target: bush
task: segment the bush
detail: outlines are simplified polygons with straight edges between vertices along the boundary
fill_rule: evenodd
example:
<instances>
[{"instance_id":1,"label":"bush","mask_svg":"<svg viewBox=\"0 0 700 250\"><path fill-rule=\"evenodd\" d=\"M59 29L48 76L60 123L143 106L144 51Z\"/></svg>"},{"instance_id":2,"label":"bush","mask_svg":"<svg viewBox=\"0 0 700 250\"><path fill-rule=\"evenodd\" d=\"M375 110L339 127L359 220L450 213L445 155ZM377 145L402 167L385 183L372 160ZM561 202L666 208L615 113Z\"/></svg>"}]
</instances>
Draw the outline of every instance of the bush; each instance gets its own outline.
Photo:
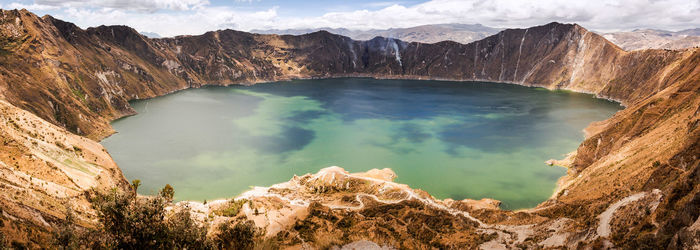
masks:
<instances>
[{"instance_id":1,"label":"bush","mask_svg":"<svg viewBox=\"0 0 700 250\"><path fill-rule=\"evenodd\" d=\"M174 197L174 189L171 185L167 184L166 185L160 192L159 195L165 199L169 202L172 202Z\"/></svg>"},{"instance_id":2,"label":"bush","mask_svg":"<svg viewBox=\"0 0 700 250\"><path fill-rule=\"evenodd\" d=\"M138 179L134 179L132 182L132 187L134 192L136 193L141 184L141 181Z\"/></svg>"},{"instance_id":3,"label":"bush","mask_svg":"<svg viewBox=\"0 0 700 250\"><path fill-rule=\"evenodd\" d=\"M7 241L3 232L4 231L0 231L0 249L7 249L9 248L7 242Z\"/></svg>"},{"instance_id":4,"label":"bush","mask_svg":"<svg viewBox=\"0 0 700 250\"><path fill-rule=\"evenodd\" d=\"M213 211L214 214L221 216L231 217L235 217L240 211L244 204L248 202L248 200L246 199L234 200L236 199L231 199L228 203L227 207L217 210Z\"/></svg>"},{"instance_id":5,"label":"bush","mask_svg":"<svg viewBox=\"0 0 700 250\"><path fill-rule=\"evenodd\" d=\"M105 233L113 239L116 244L116 248L124 249L139 248L137 249L152 248L168 248L168 233L165 224L165 201L162 197L146 198L137 198L134 194L128 193L125 194L112 191L112 193L105 195L98 194L93 201L93 205L98 212L99 218Z\"/></svg>"},{"instance_id":6,"label":"bush","mask_svg":"<svg viewBox=\"0 0 700 250\"><path fill-rule=\"evenodd\" d=\"M173 246L178 249L207 249L211 248L211 242L207 240L207 228L202 226L201 227L192 219L190 209L188 208L184 208L179 211L169 218L167 222L167 226L172 236L173 242Z\"/></svg>"},{"instance_id":7,"label":"bush","mask_svg":"<svg viewBox=\"0 0 700 250\"><path fill-rule=\"evenodd\" d=\"M212 245L207 238L207 227L201 226L191 218L190 208L184 208L167 217L166 205L169 203L166 198L161 196L153 197L139 197L132 193L121 193L114 190L108 194L96 194L92 200L94 208L97 210L103 236L108 239L101 248L134 249L210 249ZM171 186L170 194L174 193Z\"/></svg>"},{"instance_id":8,"label":"bush","mask_svg":"<svg viewBox=\"0 0 700 250\"><path fill-rule=\"evenodd\" d=\"M77 229L75 225L74 216L72 209L68 206L66 210L66 217L64 221L60 224L59 224L57 229L54 233L54 237L55 245L62 249L78 249L78 239L76 231Z\"/></svg>"},{"instance_id":9,"label":"bush","mask_svg":"<svg viewBox=\"0 0 700 250\"><path fill-rule=\"evenodd\" d=\"M97 229L87 229L76 226L73 212L69 208L66 213L66 219L58 226L54 235L54 248L61 249L216 249L252 249L254 245L254 239L256 231L253 223L248 221L235 224L225 223L218 227L220 233L212 239L207 238L207 227L199 225L191 216L191 210L187 207L180 209L171 214L165 209L174 191L168 184L158 197L139 197L133 192L120 192L115 189L108 193L104 194L92 191L88 193L93 206L97 212L100 225ZM0 249L4 249L2 238L0 233ZM245 201L232 204L238 206L242 205Z\"/></svg>"},{"instance_id":10,"label":"bush","mask_svg":"<svg viewBox=\"0 0 700 250\"><path fill-rule=\"evenodd\" d=\"M235 225L231 225L234 223L230 221L226 223L222 223L218 228L219 232L216 236L215 240L216 246L220 249L252 249L254 245L255 227L253 221L247 221L236 223Z\"/></svg>"}]
</instances>

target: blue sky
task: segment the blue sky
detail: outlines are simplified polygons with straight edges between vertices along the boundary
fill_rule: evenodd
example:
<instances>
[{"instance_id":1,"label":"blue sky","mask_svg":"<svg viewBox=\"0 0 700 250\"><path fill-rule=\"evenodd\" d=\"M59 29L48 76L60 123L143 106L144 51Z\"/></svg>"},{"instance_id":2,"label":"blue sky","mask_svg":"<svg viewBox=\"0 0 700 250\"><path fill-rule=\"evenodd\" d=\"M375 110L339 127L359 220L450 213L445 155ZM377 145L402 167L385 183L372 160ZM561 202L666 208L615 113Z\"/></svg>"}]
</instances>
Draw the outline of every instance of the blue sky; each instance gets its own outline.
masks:
<instances>
[{"instance_id":1,"label":"blue sky","mask_svg":"<svg viewBox=\"0 0 700 250\"><path fill-rule=\"evenodd\" d=\"M614 31L647 28L678 30L700 27L700 0L581 0L577 1L545 0L414 0L381 1L361 0L352 1L334 0L320 1L280 0L0 0L0 9L25 8L40 15L49 14L61 19L72 22L83 28L101 25L127 25L143 32L153 32L166 36L197 34L220 29L234 29L246 31L256 29L325 28L374 29L397 28L440 23L477 23L498 28L518 28L539 25L554 21L580 24L589 29L599 31Z\"/></svg>"}]
</instances>

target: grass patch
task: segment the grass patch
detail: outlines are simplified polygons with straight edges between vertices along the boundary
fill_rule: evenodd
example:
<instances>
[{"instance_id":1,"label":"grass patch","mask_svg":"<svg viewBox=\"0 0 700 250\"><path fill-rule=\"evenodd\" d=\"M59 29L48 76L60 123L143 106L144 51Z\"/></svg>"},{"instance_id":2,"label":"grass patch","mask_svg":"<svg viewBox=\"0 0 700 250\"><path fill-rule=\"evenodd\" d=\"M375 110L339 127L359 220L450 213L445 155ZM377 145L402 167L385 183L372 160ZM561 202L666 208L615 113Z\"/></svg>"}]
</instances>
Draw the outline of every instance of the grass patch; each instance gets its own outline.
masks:
<instances>
[{"instance_id":1,"label":"grass patch","mask_svg":"<svg viewBox=\"0 0 700 250\"><path fill-rule=\"evenodd\" d=\"M85 100L85 95L82 90L82 89L77 88L75 89L70 88L74 96L80 100L82 101Z\"/></svg>"},{"instance_id":2,"label":"grass patch","mask_svg":"<svg viewBox=\"0 0 700 250\"><path fill-rule=\"evenodd\" d=\"M236 200L232 199L226 204L225 208L214 211L214 214L221 216L230 217L234 217L238 214L245 203L249 202L249 200L245 199Z\"/></svg>"}]
</instances>

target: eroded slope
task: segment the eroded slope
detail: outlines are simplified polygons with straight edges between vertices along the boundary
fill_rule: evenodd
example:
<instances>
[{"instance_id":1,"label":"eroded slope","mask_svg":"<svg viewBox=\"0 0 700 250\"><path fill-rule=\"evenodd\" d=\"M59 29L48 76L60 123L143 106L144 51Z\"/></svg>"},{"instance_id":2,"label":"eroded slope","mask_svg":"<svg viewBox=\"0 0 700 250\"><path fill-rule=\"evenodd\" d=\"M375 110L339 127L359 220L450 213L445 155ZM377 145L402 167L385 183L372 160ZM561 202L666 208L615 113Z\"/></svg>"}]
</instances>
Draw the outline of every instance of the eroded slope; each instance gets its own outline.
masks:
<instances>
[{"instance_id":1,"label":"eroded slope","mask_svg":"<svg viewBox=\"0 0 700 250\"><path fill-rule=\"evenodd\" d=\"M69 133L64 129L56 126L27 111L22 110L0 99L0 137L2 141L0 145L0 209L1 230L13 239L21 241L34 241L34 244L44 245L50 242L50 229L58 222L64 219L68 209L73 210L80 226L91 226L95 221L95 214L84 192L93 189L105 192L114 188L129 190L129 185L116 165L103 147L98 143L90 139Z\"/></svg>"}]
</instances>

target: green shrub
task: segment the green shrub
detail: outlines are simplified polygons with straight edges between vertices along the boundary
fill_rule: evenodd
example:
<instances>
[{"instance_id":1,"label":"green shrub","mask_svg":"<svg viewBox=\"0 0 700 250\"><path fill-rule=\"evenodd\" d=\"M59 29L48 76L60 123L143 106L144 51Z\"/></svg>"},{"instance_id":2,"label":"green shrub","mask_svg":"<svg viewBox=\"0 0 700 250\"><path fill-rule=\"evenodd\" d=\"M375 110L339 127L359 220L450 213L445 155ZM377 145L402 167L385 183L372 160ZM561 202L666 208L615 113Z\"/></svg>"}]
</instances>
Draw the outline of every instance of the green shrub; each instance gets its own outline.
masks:
<instances>
[{"instance_id":1,"label":"green shrub","mask_svg":"<svg viewBox=\"0 0 700 250\"><path fill-rule=\"evenodd\" d=\"M132 186L135 193L136 193L141 184L141 181L138 179L134 179L132 182Z\"/></svg>"},{"instance_id":2,"label":"green shrub","mask_svg":"<svg viewBox=\"0 0 700 250\"><path fill-rule=\"evenodd\" d=\"M87 192L93 206L97 213L100 224L97 229L90 229L82 228L76 225L73 213L69 208L66 213L66 219L58 225L54 234L54 249L218 249L253 249L256 230L253 223L248 221L235 224L225 223L218 228L220 233L211 238L207 238L208 228L199 224L193 219L189 208L176 209L175 213L170 213L165 209L174 191L168 184L158 197L139 197L133 192L120 192L115 189L105 194L93 191ZM235 215L248 200L232 201L226 213ZM2 240L2 234L0 234L0 249L5 249Z\"/></svg>"},{"instance_id":3,"label":"green shrub","mask_svg":"<svg viewBox=\"0 0 700 250\"><path fill-rule=\"evenodd\" d=\"M158 194L169 202L173 202L172 201L174 197L174 189L171 185L167 184L166 185Z\"/></svg>"},{"instance_id":4,"label":"green shrub","mask_svg":"<svg viewBox=\"0 0 700 250\"><path fill-rule=\"evenodd\" d=\"M58 227L54 233L54 239L55 243L59 248L66 249L78 249L78 237L76 231L77 229L75 225L74 216L72 209L68 205L66 211L66 216L64 220Z\"/></svg>"},{"instance_id":5,"label":"green shrub","mask_svg":"<svg viewBox=\"0 0 700 250\"><path fill-rule=\"evenodd\" d=\"M168 203L165 197L160 196L154 197L139 197L132 193L121 193L114 191L109 194L97 194L93 200L93 205L98 212L98 216L102 227L101 231L109 240L106 244L105 248L130 249L211 249L211 243L207 238L207 227L198 225L192 218L189 208L181 209L168 217L165 208Z\"/></svg>"},{"instance_id":6,"label":"green shrub","mask_svg":"<svg viewBox=\"0 0 700 250\"><path fill-rule=\"evenodd\" d=\"M224 208L219 210L214 210L214 214L221 216L231 217L235 217L240 211L240 210L245 203L249 201L245 199L236 200L232 198L228 203L227 207Z\"/></svg>"},{"instance_id":7,"label":"green shrub","mask_svg":"<svg viewBox=\"0 0 700 250\"><path fill-rule=\"evenodd\" d=\"M190 209L185 207L176 213L167 220L167 227L172 235L173 247L177 249L208 249L212 248L211 242L206 238L207 234L207 228L203 226L199 226L196 221L192 220Z\"/></svg>"},{"instance_id":8,"label":"green shrub","mask_svg":"<svg viewBox=\"0 0 700 250\"><path fill-rule=\"evenodd\" d=\"M256 232L254 224L252 221L246 221L237 223L233 226L233 222L229 221L229 222L220 224L218 228L219 232L215 238L215 244L217 248L222 249L253 249L254 243L254 237Z\"/></svg>"},{"instance_id":9,"label":"green shrub","mask_svg":"<svg viewBox=\"0 0 700 250\"><path fill-rule=\"evenodd\" d=\"M93 205L98 212L100 221L106 234L110 236L116 243L116 248L125 249L167 248L168 238L168 231L165 222L165 201L162 197L144 198L137 198L134 194L126 193L126 194L113 191L111 194L103 195L98 194L93 201Z\"/></svg>"},{"instance_id":10,"label":"green shrub","mask_svg":"<svg viewBox=\"0 0 700 250\"><path fill-rule=\"evenodd\" d=\"M0 249L8 249L9 247L7 243L6 237L5 236L3 232L4 231L0 231Z\"/></svg>"}]
</instances>

